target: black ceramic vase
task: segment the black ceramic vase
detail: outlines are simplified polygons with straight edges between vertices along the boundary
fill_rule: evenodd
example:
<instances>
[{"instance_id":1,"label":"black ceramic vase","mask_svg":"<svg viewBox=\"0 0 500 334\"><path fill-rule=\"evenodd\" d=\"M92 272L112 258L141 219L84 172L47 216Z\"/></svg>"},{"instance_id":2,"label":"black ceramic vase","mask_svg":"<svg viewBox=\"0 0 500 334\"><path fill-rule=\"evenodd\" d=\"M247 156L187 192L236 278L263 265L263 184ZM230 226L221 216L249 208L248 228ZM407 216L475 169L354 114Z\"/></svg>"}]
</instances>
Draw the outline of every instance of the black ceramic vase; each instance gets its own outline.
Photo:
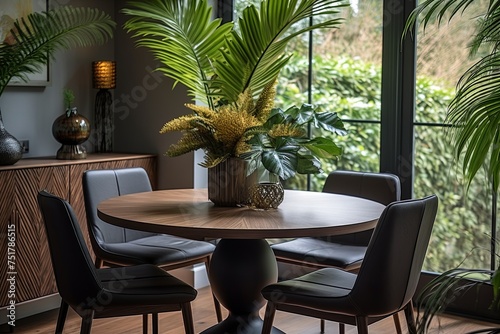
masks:
<instances>
[{"instance_id":1,"label":"black ceramic vase","mask_svg":"<svg viewBox=\"0 0 500 334\"><path fill-rule=\"evenodd\" d=\"M12 165L22 158L22 146L18 140L9 133L5 129L2 118L1 109L0 111L0 165Z\"/></svg>"}]
</instances>

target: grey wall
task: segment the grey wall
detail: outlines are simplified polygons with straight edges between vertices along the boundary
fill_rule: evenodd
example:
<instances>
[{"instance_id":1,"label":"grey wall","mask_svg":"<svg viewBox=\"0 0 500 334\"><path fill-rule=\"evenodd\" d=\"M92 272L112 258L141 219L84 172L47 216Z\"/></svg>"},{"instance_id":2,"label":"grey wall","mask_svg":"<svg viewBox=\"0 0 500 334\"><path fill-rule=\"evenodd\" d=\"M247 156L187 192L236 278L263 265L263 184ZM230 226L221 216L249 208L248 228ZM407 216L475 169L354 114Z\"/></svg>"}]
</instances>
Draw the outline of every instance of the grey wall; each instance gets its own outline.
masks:
<instances>
[{"instance_id":1,"label":"grey wall","mask_svg":"<svg viewBox=\"0 0 500 334\"><path fill-rule=\"evenodd\" d=\"M58 52L51 64L51 83L46 87L8 87L0 99L0 107L7 130L18 139L30 141L30 152L22 158L54 156L60 145L53 137L51 131L53 121L64 112L63 95L64 88L71 88L76 95L75 104L79 112L93 122L94 101L97 90L92 88L91 63L95 60L113 59L117 61L117 88L113 91L115 111L114 152L149 153L158 155L158 185L159 189L178 188L189 188L195 186L194 155L190 154L175 158L169 158L163 155L167 148L179 138L178 133L160 135L159 131L164 123L189 111L183 104L189 101L184 87L178 86L172 91L172 81L154 71L158 64L146 49L137 49L130 37L121 27L126 19L120 12L125 2L120 0L112 1L86 0L51 0L51 4L55 5L59 4L100 8L114 17L118 24L114 39L105 45ZM203 169L196 172L202 186L207 172ZM89 141L84 144L90 153L94 149Z\"/></svg>"},{"instance_id":2,"label":"grey wall","mask_svg":"<svg viewBox=\"0 0 500 334\"><path fill-rule=\"evenodd\" d=\"M179 133L159 134L162 125L171 119L190 112L183 104L189 101L185 88L179 85L172 90L173 81L154 70L159 65L147 49L141 48L136 48L131 36L121 28L127 18L119 12L124 5L124 3L116 1L116 19L119 27L115 36L115 56L117 63L117 88L115 92L115 147L116 151L155 153L158 157L158 185L159 189L184 188L192 188L194 184L193 177L194 154L189 154L174 158L165 157L164 153L170 145L176 142L179 137Z\"/></svg>"},{"instance_id":3,"label":"grey wall","mask_svg":"<svg viewBox=\"0 0 500 334\"><path fill-rule=\"evenodd\" d=\"M60 145L52 136L52 124L55 119L64 112L63 95L64 88L71 88L75 94L75 105L80 113L93 121L94 98L97 90L92 89L91 64L92 60L110 59L114 58L114 43L111 39L105 46L82 48L57 52L50 64L50 84L45 87L7 87L0 99L0 105L6 129L19 140L30 140L30 152L24 155L23 158L46 156L54 156ZM112 1L87 0L63 0L66 5L96 7L114 16L114 5ZM57 4L57 0L53 0L51 4Z\"/></svg>"}]
</instances>

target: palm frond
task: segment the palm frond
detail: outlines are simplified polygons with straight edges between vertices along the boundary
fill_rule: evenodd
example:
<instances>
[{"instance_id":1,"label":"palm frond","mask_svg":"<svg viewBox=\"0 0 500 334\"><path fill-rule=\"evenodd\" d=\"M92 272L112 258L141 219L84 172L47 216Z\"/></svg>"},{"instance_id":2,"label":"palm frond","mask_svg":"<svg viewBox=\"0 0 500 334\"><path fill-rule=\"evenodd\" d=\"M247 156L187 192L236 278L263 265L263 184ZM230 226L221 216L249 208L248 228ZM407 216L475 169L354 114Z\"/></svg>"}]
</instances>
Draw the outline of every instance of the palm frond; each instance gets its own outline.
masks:
<instances>
[{"instance_id":1,"label":"palm frond","mask_svg":"<svg viewBox=\"0 0 500 334\"><path fill-rule=\"evenodd\" d=\"M436 21L440 24L446 17L449 21L456 15L464 12L475 0L427 0L419 5L410 15L406 23L405 33L409 31L417 22L420 17L420 21L423 26L424 30L430 22Z\"/></svg>"},{"instance_id":2,"label":"palm frond","mask_svg":"<svg viewBox=\"0 0 500 334\"><path fill-rule=\"evenodd\" d=\"M220 19L212 20L212 8L208 5L207 0L152 0L147 2L139 1L128 1L130 8L124 9L124 13L132 17L125 23L125 27L129 32L133 32L133 37L137 38L137 45L150 49L156 58L164 65L159 70L176 81L181 83L187 87L191 96L207 103L210 107L214 106L208 80L214 75L212 63L221 58L220 50L223 46L224 41L232 28L232 23L222 24Z\"/></svg>"},{"instance_id":3,"label":"palm frond","mask_svg":"<svg viewBox=\"0 0 500 334\"><path fill-rule=\"evenodd\" d=\"M462 162L463 171L469 186L478 171L484 166L487 165L487 174L493 185L494 191L498 190L500 182L500 132L499 128L500 118L500 0L490 0L487 8L482 14L475 17L478 23L475 32L472 36L469 50L471 55L476 55L480 49L482 57L464 73L457 84L456 95L449 105L446 121L451 126L448 131L453 144L455 158ZM450 20L457 15L461 15L473 5L474 0L427 0L416 8L410 16L406 25L405 34L419 19L424 28L432 21Z\"/></svg>"},{"instance_id":4,"label":"palm frond","mask_svg":"<svg viewBox=\"0 0 500 334\"><path fill-rule=\"evenodd\" d=\"M47 61L47 57L53 54L56 49L68 49L79 46L87 46L102 43L112 36L115 25L110 16L96 9L88 8L76 8L68 6L62 6L43 13L31 13L25 18L16 20L11 33L16 43L11 44L3 43L0 46L0 95L8 83L14 76L27 81L26 74L38 72Z\"/></svg>"},{"instance_id":5,"label":"palm frond","mask_svg":"<svg viewBox=\"0 0 500 334\"><path fill-rule=\"evenodd\" d=\"M476 288L480 285L490 281L492 273L490 270L458 268L454 268L439 275L426 285L419 294L416 300L418 306L417 327L417 334L427 333L433 320L436 315L443 312L449 304L455 300L459 296L472 288Z\"/></svg>"},{"instance_id":6,"label":"palm frond","mask_svg":"<svg viewBox=\"0 0 500 334\"><path fill-rule=\"evenodd\" d=\"M240 32L233 30L231 39L227 40L224 61L216 64L216 71L217 76L214 80L214 88L220 91L221 95L225 96L229 102L235 101L240 93L248 88L253 92L254 96L258 96L271 79L276 77L291 56L285 53L285 47L292 38L314 29L338 27L342 21L338 16L339 9L349 4L343 0L268 0L261 3L260 12L253 6L246 7L239 21ZM292 25L309 18L321 16L322 20L312 25L304 27L286 35Z\"/></svg>"},{"instance_id":7,"label":"palm frond","mask_svg":"<svg viewBox=\"0 0 500 334\"><path fill-rule=\"evenodd\" d=\"M466 72L459 82L456 95L450 104L446 122L453 126L449 129L454 146L455 158L462 158L464 172L469 184L483 164L489 161L488 174L493 182L494 190L498 189L499 184L498 180L500 171L497 154L500 146L499 126L500 122L500 71L500 55L497 51L484 57Z\"/></svg>"},{"instance_id":8,"label":"palm frond","mask_svg":"<svg viewBox=\"0 0 500 334\"><path fill-rule=\"evenodd\" d=\"M490 46L494 49L498 50L500 41L500 1L497 1L496 6L490 6L487 12L481 20L478 27L478 31L473 40L471 44L471 54L475 55L480 49L484 49L485 45Z\"/></svg>"},{"instance_id":9,"label":"palm frond","mask_svg":"<svg viewBox=\"0 0 500 334\"><path fill-rule=\"evenodd\" d=\"M222 24L219 19L213 20L210 6L206 0L152 0L147 2L137 1L129 1L131 8L123 9L124 13L133 17L125 23L126 30L134 32L133 36L138 39L137 45L149 48L155 56L164 66L159 69L163 73L188 87L191 97L200 100L203 96L212 109L219 98L223 104L235 102L241 93L249 87L256 98L268 82L276 77L291 56L284 52L287 43L293 38L313 29L337 27L341 21L338 16L338 8L349 5L346 0L263 0L260 12L253 5L245 9L239 22L241 33L234 31L232 22ZM292 25L305 19L318 16L324 18L316 23L286 35Z\"/></svg>"}]
</instances>

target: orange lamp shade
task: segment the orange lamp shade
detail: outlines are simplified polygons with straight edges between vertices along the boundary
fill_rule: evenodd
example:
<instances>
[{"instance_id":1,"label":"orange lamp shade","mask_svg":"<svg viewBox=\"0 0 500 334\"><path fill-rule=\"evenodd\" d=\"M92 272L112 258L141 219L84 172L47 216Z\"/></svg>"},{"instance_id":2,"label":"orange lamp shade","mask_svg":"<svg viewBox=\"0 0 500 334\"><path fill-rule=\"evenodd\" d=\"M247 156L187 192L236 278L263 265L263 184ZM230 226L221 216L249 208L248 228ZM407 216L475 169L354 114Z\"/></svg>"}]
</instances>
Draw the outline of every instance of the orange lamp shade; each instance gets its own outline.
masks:
<instances>
[{"instance_id":1,"label":"orange lamp shade","mask_svg":"<svg viewBox=\"0 0 500 334\"><path fill-rule=\"evenodd\" d=\"M92 63L93 83L93 88L98 89L114 89L116 86L116 61L95 61Z\"/></svg>"}]
</instances>

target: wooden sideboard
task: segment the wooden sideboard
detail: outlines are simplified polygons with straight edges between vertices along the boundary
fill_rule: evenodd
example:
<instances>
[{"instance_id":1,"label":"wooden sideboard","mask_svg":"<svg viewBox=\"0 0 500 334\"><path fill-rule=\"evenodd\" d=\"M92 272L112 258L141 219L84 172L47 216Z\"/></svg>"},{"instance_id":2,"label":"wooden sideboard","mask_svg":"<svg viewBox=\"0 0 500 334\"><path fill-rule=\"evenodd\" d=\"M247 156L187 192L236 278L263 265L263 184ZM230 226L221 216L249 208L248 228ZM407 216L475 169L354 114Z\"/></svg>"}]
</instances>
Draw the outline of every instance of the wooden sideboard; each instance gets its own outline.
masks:
<instances>
[{"instance_id":1,"label":"wooden sideboard","mask_svg":"<svg viewBox=\"0 0 500 334\"><path fill-rule=\"evenodd\" d=\"M132 167L142 167L147 171L154 190L156 186L156 157L152 155L108 153L104 154L89 154L86 159L78 160L58 160L54 158L35 158L23 159L11 166L0 166L0 278L0 292L0 308L6 306L11 299L7 294L10 284L6 279L8 272L12 271L8 266L8 231L15 225L15 302L19 303L56 293L57 291L42 219L39 210L36 197L39 190L45 189L69 201L74 209L90 250L91 249L87 230L85 209L82 188L82 176L84 171L92 169L108 169Z\"/></svg>"}]
</instances>

